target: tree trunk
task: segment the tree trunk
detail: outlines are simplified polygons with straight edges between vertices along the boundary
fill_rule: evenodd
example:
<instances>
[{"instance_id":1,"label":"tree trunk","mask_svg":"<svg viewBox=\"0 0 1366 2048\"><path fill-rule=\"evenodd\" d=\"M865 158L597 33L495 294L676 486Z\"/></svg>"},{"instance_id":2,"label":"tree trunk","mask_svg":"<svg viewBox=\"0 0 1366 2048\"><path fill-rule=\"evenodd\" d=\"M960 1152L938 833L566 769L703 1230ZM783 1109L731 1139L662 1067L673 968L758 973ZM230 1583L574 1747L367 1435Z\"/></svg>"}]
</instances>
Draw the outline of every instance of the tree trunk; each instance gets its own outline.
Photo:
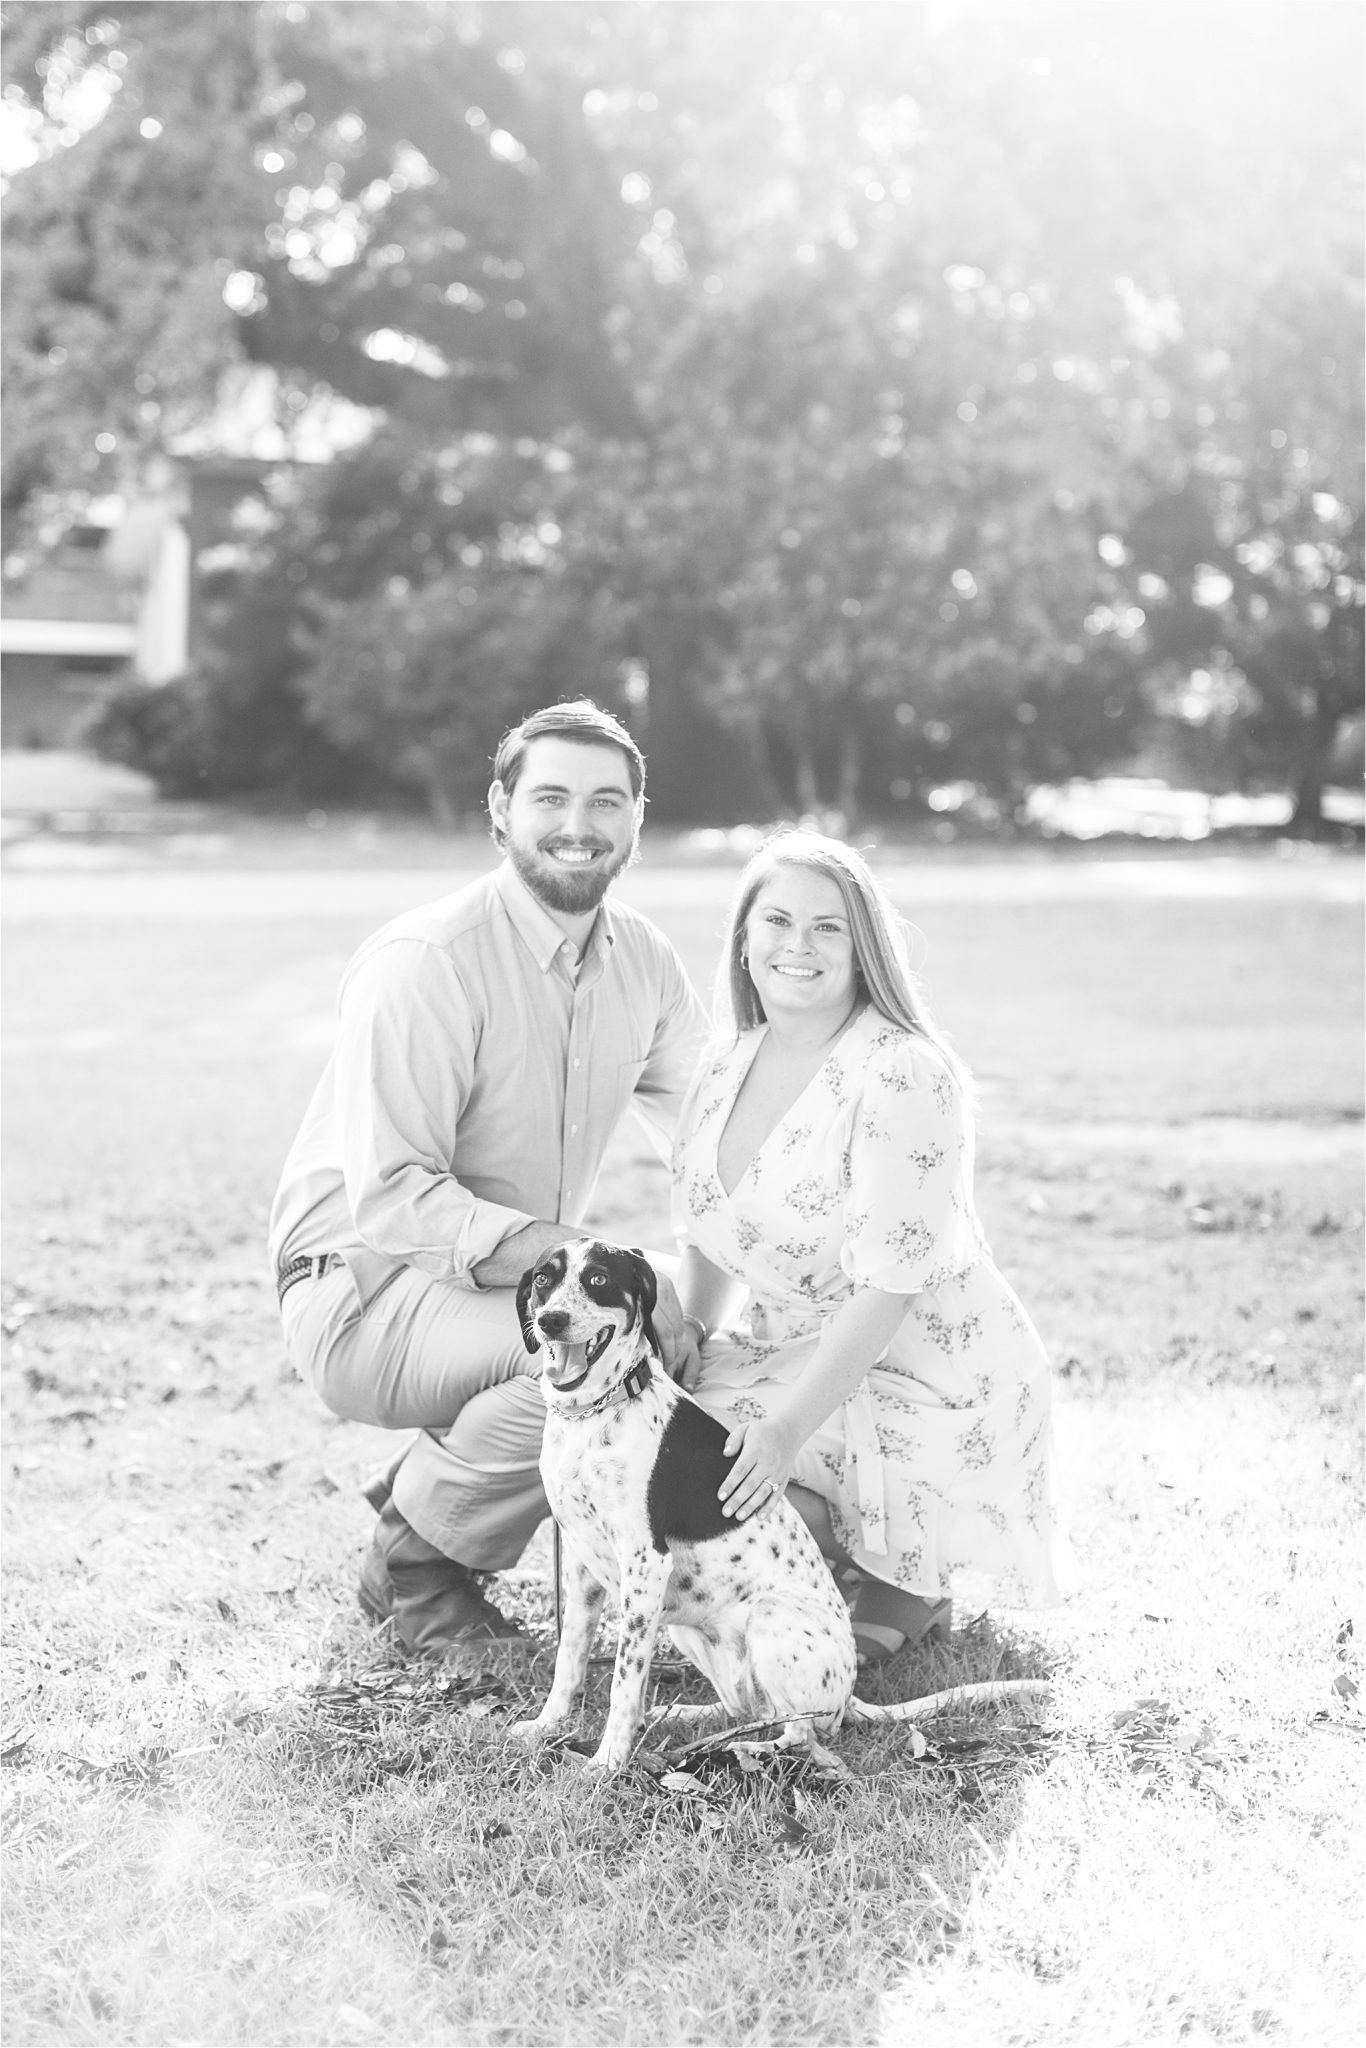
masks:
<instances>
[{"instance_id":1,"label":"tree trunk","mask_svg":"<svg viewBox=\"0 0 1366 2048\"><path fill-rule=\"evenodd\" d=\"M460 818L449 791L437 770L430 769L424 779L424 792L426 796L430 818L439 831L455 833L459 828Z\"/></svg>"},{"instance_id":2,"label":"tree trunk","mask_svg":"<svg viewBox=\"0 0 1366 2048\"><path fill-rule=\"evenodd\" d=\"M766 822L771 821L779 815L783 807L768 737L761 717L756 715L747 721L746 732L755 769L755 778L753 810L758 818Z\"/></svg>"},{"instance_id":3,"label":"tree trunk","mask_svg":"<svg viewBox=\"0 0 1366 2048\"><path fill-rule=\"evenodd\" d=\"M1363 517L1358 516L1349 541L1353 591L1348 600L1334 605L1321 640L1313 709L1307 722L1290 831L1300 837L1323 837L1322 797L1329 763L1342 721L1357 709L1361 701L1363 670L1363 610L1359 595L1362 572Z\"/></svg>"},{"instance_id":4,"label":"tree trunk","mask_svg":"<svg viewBox=\"0 0 1366 2048\"><path fill-rule=\"evenodd\" d=\"M847 706L847 718L840 735L835 803L844 821L842 829L847 833L857 829L862 814L861 791L862 756L861 739L854 713L854 705Z\"/></svg>"},{"instance_id":5,"label":"tree trunk","mask_svg":"<svg viewBox=\"0 0 1366 2048\"><path fill-rule=\"evenodd\" d=\"M1325 828L1322 810L1322 799L1328 765L1343 714L1334 680L1320 680L1316 687L1314 708L1307 723L1303 750L1296 782L1295 800L1289 830L1295 837L1316 838L1323 836Z\"/></svg>"},{"instance_id":6,"label":"tree trunk","mask_svg":"<svg viewBox=\"0 0 1366 2048\"><path fill-rule=\"evenodd\" d=\"M794 782L798 811L802 816L818 814L822 805L815 764L809 738L804 734L794 739Z\"/></svg>"},{"instance_id":7,"label":"tree trunk","mask_svg":"<svg viewBox=\"0 0 1366 2048\"><path fill-rule=\"evenodd\" d=\"M781 814L783 803L761 703L753 692L747 689L734 662L726 658L722 663L732 732L740 740L752 774L752 785L746 790L746 817L751 820L771 821Z\"/></svg>"}]
</instances>

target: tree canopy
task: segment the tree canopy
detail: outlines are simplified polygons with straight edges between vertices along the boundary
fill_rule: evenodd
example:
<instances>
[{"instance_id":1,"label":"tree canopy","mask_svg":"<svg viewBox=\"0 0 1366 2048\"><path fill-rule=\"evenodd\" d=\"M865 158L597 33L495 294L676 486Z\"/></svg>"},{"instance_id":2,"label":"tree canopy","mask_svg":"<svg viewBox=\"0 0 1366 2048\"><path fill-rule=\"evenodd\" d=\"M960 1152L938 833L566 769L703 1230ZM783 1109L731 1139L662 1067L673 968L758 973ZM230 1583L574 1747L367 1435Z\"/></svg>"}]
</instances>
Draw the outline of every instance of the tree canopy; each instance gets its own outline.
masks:
<instances>
[{"instance_id":1,"label":"tree canopy","mask_svg":"<svg viewBox=\"0 0 1366 2048\"><path fill-rule=\"evenodd\" d=\"M897 811L957 778L1007 822L1031 782L1140 760L1221 785L1291 783L1311 825L1334 744L1360 701L1361 573L1360 13L1348 5L909 5L373 3L19 4L5 6L5 98L38 140L7 194L4 502L12 536L45 510L129 482L149 452L207 445L247 374L266 375L288 448L342 401L353 431L328 464L284 473L222 588L217 647L180 695L186 783L282 779L293 736L322 735L338 776L366 764L448 812L474 801L505 718L573 688L614 700L649 740L656 802L676 816L788 808ZM271 730L272 750L205 745L205 720Z\"/></svg>"}]
</instances>

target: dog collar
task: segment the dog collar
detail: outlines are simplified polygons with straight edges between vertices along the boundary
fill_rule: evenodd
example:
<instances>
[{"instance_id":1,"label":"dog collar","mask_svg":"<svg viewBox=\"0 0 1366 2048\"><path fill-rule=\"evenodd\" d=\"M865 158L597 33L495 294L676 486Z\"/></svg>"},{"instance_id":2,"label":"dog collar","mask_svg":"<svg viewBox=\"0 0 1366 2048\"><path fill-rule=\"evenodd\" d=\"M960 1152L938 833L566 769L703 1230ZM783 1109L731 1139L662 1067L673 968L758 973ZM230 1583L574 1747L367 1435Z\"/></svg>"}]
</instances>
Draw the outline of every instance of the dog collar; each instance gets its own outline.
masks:
<instances>
[{"instance_id":1,"label":"dog collar","mask_svg":"<svg viewBox=\"0 0 1366 2048\"><path fill-rule=\"evenodd\" d=\"M582 1406L575 1404L570 1407L570 1412L578 1417L587 1418L625 1400L633 1400L639 1397L650 1383L652 1376L649 1360L643 1357L631 1367L620 1382L592 1403Z\"/></svg>"}]
</instances>

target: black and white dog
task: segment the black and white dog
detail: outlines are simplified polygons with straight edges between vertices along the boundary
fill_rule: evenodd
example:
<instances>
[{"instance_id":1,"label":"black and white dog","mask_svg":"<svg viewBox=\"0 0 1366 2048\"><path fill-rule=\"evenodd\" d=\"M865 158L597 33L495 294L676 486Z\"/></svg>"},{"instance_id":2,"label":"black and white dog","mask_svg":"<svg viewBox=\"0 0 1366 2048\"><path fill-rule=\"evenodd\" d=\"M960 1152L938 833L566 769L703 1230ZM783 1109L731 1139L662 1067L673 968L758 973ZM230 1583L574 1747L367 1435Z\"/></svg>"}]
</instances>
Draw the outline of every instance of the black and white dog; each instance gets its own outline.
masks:
<instances>
[{"instance_id":1,"label":"black and white dog","mask_svg":"<svg viewBox=\"0 0 1366 2048\"><path fill-rule=\"evenodd\" d=\"M745 1521L723 1515L717 1492L730 1465L723 1452L729 1431L679 1390L662 1369L652 1318L657 1292L654 1271L641 1253L586 1239L558 1248L523 1276L516 1300L527 1349L544 1350L543 1385L548 1414L540 1469L569 1563L564 1622L550 1695L536 1720L517 1724L513 1733L534 1740L577 1721L593 1639L607 1592L620 1602L620 1633L607 1726L590 1767L611 1772L626 1762L640 1729L648 1670L661 1621L733 1714L785 1723L783 1741L813 1747L816 1735L837 1729L851 1701L857 1659L846 1605L812 1535L784 1497Z\"/></svg>"}]
</instances>

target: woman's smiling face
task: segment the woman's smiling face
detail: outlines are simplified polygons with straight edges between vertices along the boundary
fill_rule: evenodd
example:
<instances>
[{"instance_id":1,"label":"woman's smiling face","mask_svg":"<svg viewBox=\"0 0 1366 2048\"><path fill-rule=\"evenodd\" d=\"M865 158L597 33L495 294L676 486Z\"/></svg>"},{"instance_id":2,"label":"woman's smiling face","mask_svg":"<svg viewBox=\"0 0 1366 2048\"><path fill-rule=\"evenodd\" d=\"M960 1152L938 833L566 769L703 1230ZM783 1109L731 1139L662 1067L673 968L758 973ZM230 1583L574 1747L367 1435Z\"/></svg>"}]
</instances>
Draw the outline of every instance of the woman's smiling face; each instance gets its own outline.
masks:
<instances>
[{"instance_id":1,"label":"woman's smiling face","mask_svg":"<svg viewBox=\"0 0 1366 2048\"><path fill-rule=\"evenodd\" d=\"M832 1035L850 1015L855 1002L856 966L850 922L838 884L828 876L801 866L777 866L760 886L745 923L748 972L770 1022L806 1020L826 1027Z\"/></svg>"}]
</instances>

